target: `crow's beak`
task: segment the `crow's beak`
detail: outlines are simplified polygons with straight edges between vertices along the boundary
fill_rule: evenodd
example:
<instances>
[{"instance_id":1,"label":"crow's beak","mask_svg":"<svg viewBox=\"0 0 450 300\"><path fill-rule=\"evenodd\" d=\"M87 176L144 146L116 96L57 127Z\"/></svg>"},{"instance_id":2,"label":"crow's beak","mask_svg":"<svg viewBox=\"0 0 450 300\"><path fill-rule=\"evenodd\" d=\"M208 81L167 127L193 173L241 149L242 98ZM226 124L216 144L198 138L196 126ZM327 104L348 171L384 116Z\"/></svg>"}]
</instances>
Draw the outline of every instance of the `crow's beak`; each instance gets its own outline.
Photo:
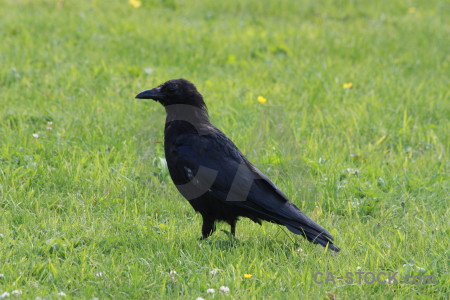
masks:
<instances>
[{"instance_id":1,"label":"crow's beak","mask_svg":"<svg viewBox=\"0 0 450 300\"><path fill-rule=\"evenodd\" d=\"M152 99L156 101L159 101L163 99L163 95L160 91L160 88L153 88L155 89L151 89L143 91L135 96L135 98L142 99Z\"/></svg>"}]
</instances>

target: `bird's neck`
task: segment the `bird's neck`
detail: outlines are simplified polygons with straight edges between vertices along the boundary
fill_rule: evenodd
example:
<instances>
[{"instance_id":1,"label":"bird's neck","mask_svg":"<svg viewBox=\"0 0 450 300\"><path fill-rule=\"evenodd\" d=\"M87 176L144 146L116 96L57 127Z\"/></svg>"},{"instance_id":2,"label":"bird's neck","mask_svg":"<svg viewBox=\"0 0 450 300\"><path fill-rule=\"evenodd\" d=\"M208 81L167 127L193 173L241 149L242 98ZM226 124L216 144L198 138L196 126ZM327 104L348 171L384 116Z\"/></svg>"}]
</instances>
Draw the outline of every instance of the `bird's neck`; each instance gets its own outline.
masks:
<instances>
[{"instance_id":1,"label":"bird's neck","mask_svg":"<svg viewBox=\"0 0 450 300\"><path fill-rule=\"evenodd\" d=\"M166 112L167 113L166 124L167 124L173 121L184 121L189 123L195 127L202 127L206 125L210 125L209 116L206 107L198 107L190 105L182 104L176 104L172 105L165 106Z\"/></svg>"}]
</instances>

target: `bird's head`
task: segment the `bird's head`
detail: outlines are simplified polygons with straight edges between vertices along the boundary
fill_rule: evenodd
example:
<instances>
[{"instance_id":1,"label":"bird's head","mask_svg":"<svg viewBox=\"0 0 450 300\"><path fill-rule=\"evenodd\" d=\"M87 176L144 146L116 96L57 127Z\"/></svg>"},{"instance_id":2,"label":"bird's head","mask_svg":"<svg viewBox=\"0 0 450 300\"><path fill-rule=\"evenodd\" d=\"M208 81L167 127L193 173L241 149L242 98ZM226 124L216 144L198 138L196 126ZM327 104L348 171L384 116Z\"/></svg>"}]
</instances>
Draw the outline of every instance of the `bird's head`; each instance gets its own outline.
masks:
<instances>
[{"instance_id":1,"label":"bird's head","mask_svg":"<svg viewBox=\"0 0 450 300\"><path fill-rule=\"evenodd\" d=\"M189 81L185 79L174 79L166 82L155 88L143 91L134 97L140 99L152 99L160 103L166 107L166 106L178 104L191 105L199 108L206 109L206 106L203 100L202 96L197 90L194 84Z\"/></svg>"}]
</instances>

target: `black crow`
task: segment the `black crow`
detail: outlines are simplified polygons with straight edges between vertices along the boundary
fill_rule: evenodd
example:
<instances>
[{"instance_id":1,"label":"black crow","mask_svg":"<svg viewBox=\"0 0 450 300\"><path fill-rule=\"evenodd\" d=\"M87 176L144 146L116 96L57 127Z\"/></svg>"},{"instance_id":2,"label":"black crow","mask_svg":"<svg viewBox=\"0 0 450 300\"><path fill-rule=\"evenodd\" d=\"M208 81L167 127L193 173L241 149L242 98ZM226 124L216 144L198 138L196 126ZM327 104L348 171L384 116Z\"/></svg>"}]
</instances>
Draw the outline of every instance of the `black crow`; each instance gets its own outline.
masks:
<instances>
[{"instance_id":1,"label":"black crow","mask_svg":"<svg viewBox=\"0 0 450 300\"><path fill-rule=\"evenodd\" d=\"M333 238L326 230L302 213L263 173L250 163L229 138L214 126L210 122L206 106L202 96L191 82L184 79L170 80L155 88L141 92L135 97L141 99L152 99L160 103L165 107L167 115L164 134L164 148L168 167L172 180L180 192L203 218L202 233L201 239L205 239L215 231L215 221L224 221L231 225L231 234L235 235L236 223L239 217L246 217L259 224L263 220L286 226L292 232L306 237L309 241L337 251L341 250L333 242Z\"/></svg>"}]
</instances>

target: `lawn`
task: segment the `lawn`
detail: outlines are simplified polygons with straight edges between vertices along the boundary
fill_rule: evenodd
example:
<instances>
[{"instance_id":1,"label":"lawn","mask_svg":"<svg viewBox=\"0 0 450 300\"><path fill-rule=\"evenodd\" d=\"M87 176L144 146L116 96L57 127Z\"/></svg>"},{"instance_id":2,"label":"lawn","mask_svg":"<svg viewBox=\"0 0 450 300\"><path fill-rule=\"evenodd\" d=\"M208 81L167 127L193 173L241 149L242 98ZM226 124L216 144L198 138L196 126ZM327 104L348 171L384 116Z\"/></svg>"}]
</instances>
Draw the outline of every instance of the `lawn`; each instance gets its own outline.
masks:
<instances>
[{"instance_id":1,"label":"lawn","mask_svg":"<svg viewBox=\"0 0 450 300\"><path fill-rule=\"evenodd\" d=\"M238 1L127 0L99 1L0 0L0 297L22 298L127 299L264 299L447 298L450 292L449 218L450 74L449 62L450 6L446 1L340 1L260 0ZM213 123L230 137L251 162L269 176L298 207L333 235L342 252L332 253L270 222L259 226L246 219L239 221L235 241L219 230L208 241L198 241L202 220L174 188L165 165L163 146L164 108L153 102L133 99L138 92L179 76L193 81L204 96ZM365 274L362 282L336 279L349 272L396 273L397 281L418 278L414 284L374 281ZM227 294L219 290L222 285L229 288ZM229 230L227 224L219 224L219 229ZM431 283L419 279L434 278Z\"/></svg>"}]
</instances>

